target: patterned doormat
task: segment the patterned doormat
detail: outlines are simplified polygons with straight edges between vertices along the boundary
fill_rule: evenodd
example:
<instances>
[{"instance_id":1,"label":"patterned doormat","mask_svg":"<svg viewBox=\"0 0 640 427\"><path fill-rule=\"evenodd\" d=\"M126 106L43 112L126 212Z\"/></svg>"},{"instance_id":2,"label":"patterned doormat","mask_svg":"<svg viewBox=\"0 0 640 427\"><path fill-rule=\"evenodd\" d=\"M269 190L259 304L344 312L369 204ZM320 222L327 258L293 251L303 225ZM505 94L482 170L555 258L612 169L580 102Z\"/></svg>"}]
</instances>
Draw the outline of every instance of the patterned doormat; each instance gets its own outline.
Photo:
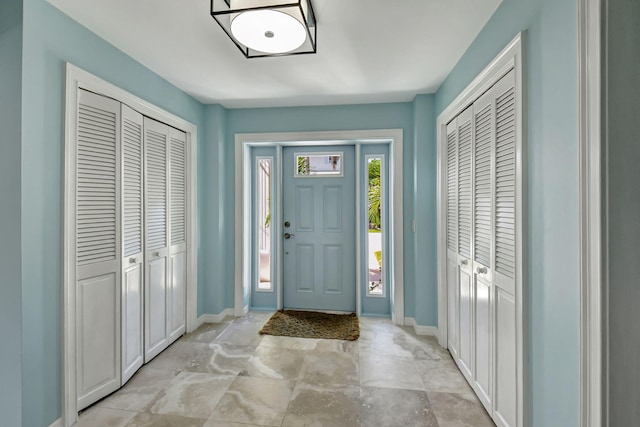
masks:
<instances>
[{"instance_id":1,"label":"patterned doormat","mask_svg":"<svg viewBox=\"0 0 640 427\"><path fill-rule=\"evenodd\" d=\"M358 318L355 313L349 314L332 314L316 312L289 310L280 310L271 317L259 332L262 335L270 335L309 338L332 339L346 340L353 341L358 339L360 334Z\"/></svg>"}]
</instances>

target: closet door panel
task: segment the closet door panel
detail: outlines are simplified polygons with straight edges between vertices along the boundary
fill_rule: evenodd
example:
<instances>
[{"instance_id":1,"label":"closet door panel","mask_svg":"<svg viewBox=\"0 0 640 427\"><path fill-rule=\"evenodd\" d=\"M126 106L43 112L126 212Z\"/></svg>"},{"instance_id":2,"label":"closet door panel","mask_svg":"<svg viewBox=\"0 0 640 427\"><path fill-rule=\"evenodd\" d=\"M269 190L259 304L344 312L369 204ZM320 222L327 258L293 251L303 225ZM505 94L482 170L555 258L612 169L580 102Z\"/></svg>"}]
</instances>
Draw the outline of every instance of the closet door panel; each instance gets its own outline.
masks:
<instances>
[{"instance_id":1,"label":"closet door panel","mask_svg":"<svg viewBox=\"0 0 640 427\"><path fill-rule=\"evenodd\" d=\"M186 244L186 160L187 156L186 147L186 133L171 128L170 133L170 252L170 302L169 341L173 342L185 332L186 328Z\"/></svg>"},{"instance_id":2,"label":"closet door panel","mask_svg":"<svg viewBox=\"0 0 640 427\"><path fill-rule=\"evenodd\" d=\"M122 320L122 331L123 335L122 346L122 384L124 385L143 364L144 360L143 323L143 273L142 264L136 262L135 265L129 268L125 268L123 277Z\"/></svg>"},{"instance_id":3,"label":"closet door panel","mask_svg":"<svg viewBox=\"0 0 640 427\"><path fill-rule=\"evenodd\" d=\"M447 270L448 314L448 347L454 359L459 358L459 307L460 303L459 292L458 265L456 257L450 257L447 261Z\"/></svg>"},{"instance_id":4,"label":"closet door panel","mask_svg":"<svg viewBox=\"0 0 640 427\"><path fill-rule=\"evenodd\" d=\"M170 208L171 227L170 242L172 248L186 243L186 159L187 155L186 150L186 133L171 128L170 141Z\"/></svg>"},{"instance_id":5,"label":"closet door panel","mask_svg":"<svg viewBox=\"0 0 640 427\"><path fill-rule=\"evenodd\" d=\"M86 407L105 396L116 390L120 387L120 351L119 338L120 314L117 287L117 274L110 272L105 274L85 279L78 282L78 301L80 309L77 313L79 362L78 389L78 403L80 408Z\"/></svg>"},{"instance_id":6,"label":"closet door panel","mask_svg":"<svg viewBox=\"0 0 640 427\"><path fill-rule=\"evenodd\" d=\"M171 282L170 290L171 294L171 324L170 341L173 342L185 332L185 310L186 270L186 251L181 251L170 256Z\"/></svg>"},{"instance_id":7,"label":"closet door panel","mask_svg":"<svg viewBox=\"0 0 640 427\"><path fill-rule=\"evenodd\" d=\"M458 237L458 262L459 268L457 276L459 280L459 364L463 373L471 383L472 380L473 354L473 311L472 243L472 226L473 208L472 204L473 182L473 168L472 107L469 107L457 117L458 151L457 199Z\"/></svg>"},{"instance_id":8,"label":"closet door panel","mask_svg":"<svg viewBox=\"0 0 640 427\"><path fill-rule=\"evenodd\" d=\"M475 280L474 299L474 353L473 386L481 401L489 413L491 413L492 396L492 353L491 349L492 345L492 287L490 283L484 281L476 276Z\"/></svg>"},{"instance_id":9,"label":"closet door panel","mask_svg":"<svg viewBox=\"0 0 640 427\"><path fill-rule=\"evenodd\" d=\"M168 201L169 197L168 184L168 165L169 127L154 120L144 117L145 199L145 287L145 363L149 361L169 345L170 294L168 290L168 258L169 254L168 241Z\"/></svg>"},{"instance_id":10,"label":"closet door panel","mask_svg":"<svg viewBox=\"0 0 640 427\"><path fill-rule=\"evenodd\" d=\"M120 156L120 103L110 99L80 89L78 109L76 144L76 233L75 250L77 263L76 270L76 368L78 409L82 409L118 389L121 383L121 371L120 270L119 266L120 250L120 176L119 172Z\"/></svg>"},{"instance_id":11,"label":"closet door panel","mask_svg":"<svg viewBox=\"0 0 640 427\"><path fill-rule=\"evenodd\" d=\"M459 280L459 329L460 333L459 338L459 367L469 382L472 382L472 356L473 352L472 331L472 278L467 269L460 268L458 276Z\"/></svg>"},{"instance_id":12,"label":"closet door panel","mask_svg":"<svg viewBox=\"0 0 640 427\"><path fill-rule=\"evenodd\" d=\"M458 358L459 350L459 289L458 266L458 217L457 213L458 197L458 155L457 132L457 122L455 119L446 127L447 141L447 155L446 194L447 212L446 217L447 263L448 314L448 347L455 360Z\"/></svg>"},{"instance_id":13,"label":"closet door panel","mask_svg":"<svg viewBox=\"0 0 640 427\"><path fill-rule=\"evenodd\" d=\"M144 222L143 183L143 116L126 105L122 105L122 204L123 216L122 223L123 249L122 268L123 272L122 279L122 384L126 383L131 377L142 365L144 361L144 345L143 334L144 312L143 289L143 226Z\"/></svg>"},{"instance_id":14,"label":"closet door panel","mask_svg":"<svg viewBox=\"0 0 640 427\"><path fill-rule=\"evenodd\" d=\"M458 204L457 208L458 218L458 253L463 259L471 260L472 256L472 187L473 183L472 166L473 149L472 130L472 108L470 107L458 116L457 120L458 136Z\"/></svg>"},{"instance_id":15,"label":"closet door panel","mask_svg":"<svg viewBox=\"0 0 640 427\"><path fill-rule=\"evenodd\" d=\"M166 276L166 257L159 257L147 263L146 278L149 285L147 291L146 299L147 303L145 312L145 316L147 321L146 328L146 352L149 357L153 357L167 347L166 321L167 317L166 297L167 293Z\"/></svg>"},{"instance_id":16,"label":"closet door panel","mask_svg":"<svg viewBox=\"0 0 640 427\"><path fill-rule=\"evenodd\" d=\"M512 71L494 86L496 107L495 190L494 280L496 305L495 333L496 339L494 365L496 386L494 408L494 419L499 426L516 426L517 416L516 400L517 380L516 351L517 347L515 293L516 255L516 211L516 126L515 83L514 72Z\"/></svg>"},{"instance_id":17,"label":"closet door panel","mask_svg":"<svg viewBox=\"0 0 640 427\"><path fill-rule=\"evenodd\" d=\"M495 133L495 105L493 92L489 91L474 104L474 192L473 196L474 214L473 218L474 222L474 267L479 268L486 275L491 269L493 234L493 209L494 203L493 184Z\"/></svg>"},{"instance_id":18,"label":"closet door panel","mask_svg":"<svg viewBox=\"0 0 640 427\"><path fill-rule=\"evenodd\" d=\"M492 278L493 218L494 203L493 184L495 145L495 96L493 91L489 90L473 104L474 147L473 168L474 177L473 206L473 230L474 260L473 264L474 288L474 364L472 385L488 412L492 413L493 368L492 364L493 330L493 289Z\"/></svg>"},{"instance_id":19,"label":"closet door panel","mask_svg":"<svg viewBox=\"0 0 640 427\"><path fill-rule=\"evenodd\" d=\"M515 301L513 296L500 288L496 288L496 354L494 360L496 371L495 381L496 379L494 410L494 420L499 427L516 427L516 399L517 387L516 354Z\"/></svg>"},{"instance_id":20,"label":"closet door panel","mask_svg":"<svg viewBox=\"0 0 640 427\"><path fill-rule=\"evenodd\" d=\"M458 247L458 213L457 209L458 203L458 154L457 121L454 119L447 127L447 173L446 177L447 181L446 187L447 195L447 213L446 218L447 222L446 226L447 252L454 255L457 259Z\"/></svg>"},{"instance_id":21,"label":"closet door panel","mask_svg":"<svg viewBox=\"0 0 640 427\"><path fill-rule=\"evenodd\" d=\"M501 80L494 88L496 95L496 131L495 202L495 258L494 271L500 279L497 284L513 295L515 288L515 216L516 156L515 131L516 133L514 76L513 71Z\"/></svg>"}]
</instances>

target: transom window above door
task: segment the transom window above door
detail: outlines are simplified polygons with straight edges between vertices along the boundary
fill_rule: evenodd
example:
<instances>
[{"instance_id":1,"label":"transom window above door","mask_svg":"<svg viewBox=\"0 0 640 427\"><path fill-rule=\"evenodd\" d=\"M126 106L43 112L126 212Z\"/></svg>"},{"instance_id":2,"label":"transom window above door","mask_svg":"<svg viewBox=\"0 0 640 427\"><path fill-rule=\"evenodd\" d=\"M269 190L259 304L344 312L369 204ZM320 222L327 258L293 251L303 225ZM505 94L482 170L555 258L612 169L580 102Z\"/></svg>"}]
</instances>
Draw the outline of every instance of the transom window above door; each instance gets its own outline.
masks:
<instances>
[{"instance_id":1,"label":"transom window above door","mask_svg":"<svg viewBox=\"0 0 640 427\"><path fill-rule=\"evenodd\" d=\"M327 153L328 152L317 153L295 153L294 159L296 163L294 168L295 174L294 176L298 178L303 177L343 177L343 152Z\"/></svg>"}]
</instances>

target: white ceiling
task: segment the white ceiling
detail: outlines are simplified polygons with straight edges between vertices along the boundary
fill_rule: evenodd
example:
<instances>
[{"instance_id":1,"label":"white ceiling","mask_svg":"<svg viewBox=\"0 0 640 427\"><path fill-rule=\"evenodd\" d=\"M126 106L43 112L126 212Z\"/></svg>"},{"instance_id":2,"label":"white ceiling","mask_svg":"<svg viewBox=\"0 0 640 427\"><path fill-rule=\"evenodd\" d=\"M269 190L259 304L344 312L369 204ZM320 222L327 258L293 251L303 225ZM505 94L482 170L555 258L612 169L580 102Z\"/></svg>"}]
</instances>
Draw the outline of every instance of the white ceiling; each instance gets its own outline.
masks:
<instances>
[{"instance_id":1,"label":"white ceiling","mask_svg":"<svg viewBox=\"0 0 640 427\"><path fill-rule=\"evenodd\" d=\"M204 103L218 103L228 108L318 105L411 101L418 93L434 93L502 1L494 0L312 0L318 23L318 54L285 57L246 59L209 14L211 0L47 0L74 19L167 80Z\"/></svg>"}]
</instances>

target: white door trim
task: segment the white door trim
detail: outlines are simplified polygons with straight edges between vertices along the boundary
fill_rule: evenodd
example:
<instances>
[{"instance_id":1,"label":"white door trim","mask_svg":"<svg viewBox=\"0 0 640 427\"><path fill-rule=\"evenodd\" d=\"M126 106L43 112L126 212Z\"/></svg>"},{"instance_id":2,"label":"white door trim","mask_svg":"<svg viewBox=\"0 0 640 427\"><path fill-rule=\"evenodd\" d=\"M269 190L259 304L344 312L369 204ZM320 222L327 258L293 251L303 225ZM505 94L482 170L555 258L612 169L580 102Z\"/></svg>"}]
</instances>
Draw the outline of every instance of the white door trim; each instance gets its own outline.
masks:
<instances>
[{"instance_id":1,"label":"white door trim","mask_svg":"<svg viewBox=\"0 0 640 427\"><path fill-rule=\"evenodd\" d=\"M391 296L392 306L392 320L397 324L404 324L404 269L403 246L403 182L402 178L403 152L403 129L390 129L384 130L331 131L311 132L261 133L235 134L235 218L240 219L235 222L235 315L240 316L248 312L248 305L244 305L244 297L251 287L250 242L251 218L250 209L251 197L244 192L245 183L250 182L250 169L244 165L250 165L250 146L272 146L353 145L385 143L390 144L390 187L394 190L389 192L391 205L389 234L391 243L390 252L391 277L393 292ZM278 290L278 308L280 308L281 288L282 275L278 273L276 286ZM276 223L275 234L280 235L280 226ZM275 244L275 251L281 251L281 245ZM277 205L281 205L281 191L279 195ZM357 303L358 316L362 306ZM360 286L356 286L359 293ZM281 208L276 208L279 213Z\"/></svg>"},{"instance_id":2,"label":"white door trim","mask_svg":"<svg viewBox=\"0 0 640 427\"><path fill-rule=\"evenodd\" d=\"M443 348L448 348L448 314L446 274L447 270L446 223L446 125L511 70L515 70L516 86L516 123L520 124L516 131L516 188L521 189L516 195L516 239L519 243L516 247L515 303L516 307L517 418L517 426L522 427L529 418L528 409L524 398L526 374L524 368L525 353L528 355L526 333L529 329L525 314L523 281L526 276L526 260L523 253L526 228L522 227L527 207L526 182L527 170L523 158L526 151L527 116L523 99L526 95L523 82L525 69L522 47L525 43L526 32L520 32L494 59L452 102L437 118L437 157L438 161L437 172L437 201L438 211L437 215L438 273L438 342Z\"/></svg>"},{"instance_id":3,"label":"white door trim","mask_svg":"<svg viewBox=\"0 0 640 427\"><path fill-rule=\"evenodd\" d=\"M578 17L579 117L580 236L580 427L599 427L605 425L606 404L605 397L606 393L605 376L603 366L604 323L606 315L603 305L606 282L603 277L606 260L603 253L603 221L602 206L604 193L602 167L602 97L602 0L578 0Z\"/></svg>"},{"instance_id":4,"label":"white door trim","mask_svg":"<svg viewBox=\"0 0 640 427\"><path fill-rule=\"evenodd\" d=\"M75 309L76 305L75 292L76 274L75 229L76 219L75 186L75 137L78 97L79 89L83 89L118 100L144 115L158 120L186 132L188 155L190 160L188 176L187 209L187 234L188 238L187 255L187 266L186 312L187 332L192 331L197 325L197 132L197 126L183 119L157 107L142 99L67 62L66 67L65 102L65 144L63 246L63 298L62 315L63 319L62 350L63 354L62 381L62 417L65 427L71 426L77 422L76 359L76 341L75 337L76 317Z\"/></svg>"}]
</instances>

